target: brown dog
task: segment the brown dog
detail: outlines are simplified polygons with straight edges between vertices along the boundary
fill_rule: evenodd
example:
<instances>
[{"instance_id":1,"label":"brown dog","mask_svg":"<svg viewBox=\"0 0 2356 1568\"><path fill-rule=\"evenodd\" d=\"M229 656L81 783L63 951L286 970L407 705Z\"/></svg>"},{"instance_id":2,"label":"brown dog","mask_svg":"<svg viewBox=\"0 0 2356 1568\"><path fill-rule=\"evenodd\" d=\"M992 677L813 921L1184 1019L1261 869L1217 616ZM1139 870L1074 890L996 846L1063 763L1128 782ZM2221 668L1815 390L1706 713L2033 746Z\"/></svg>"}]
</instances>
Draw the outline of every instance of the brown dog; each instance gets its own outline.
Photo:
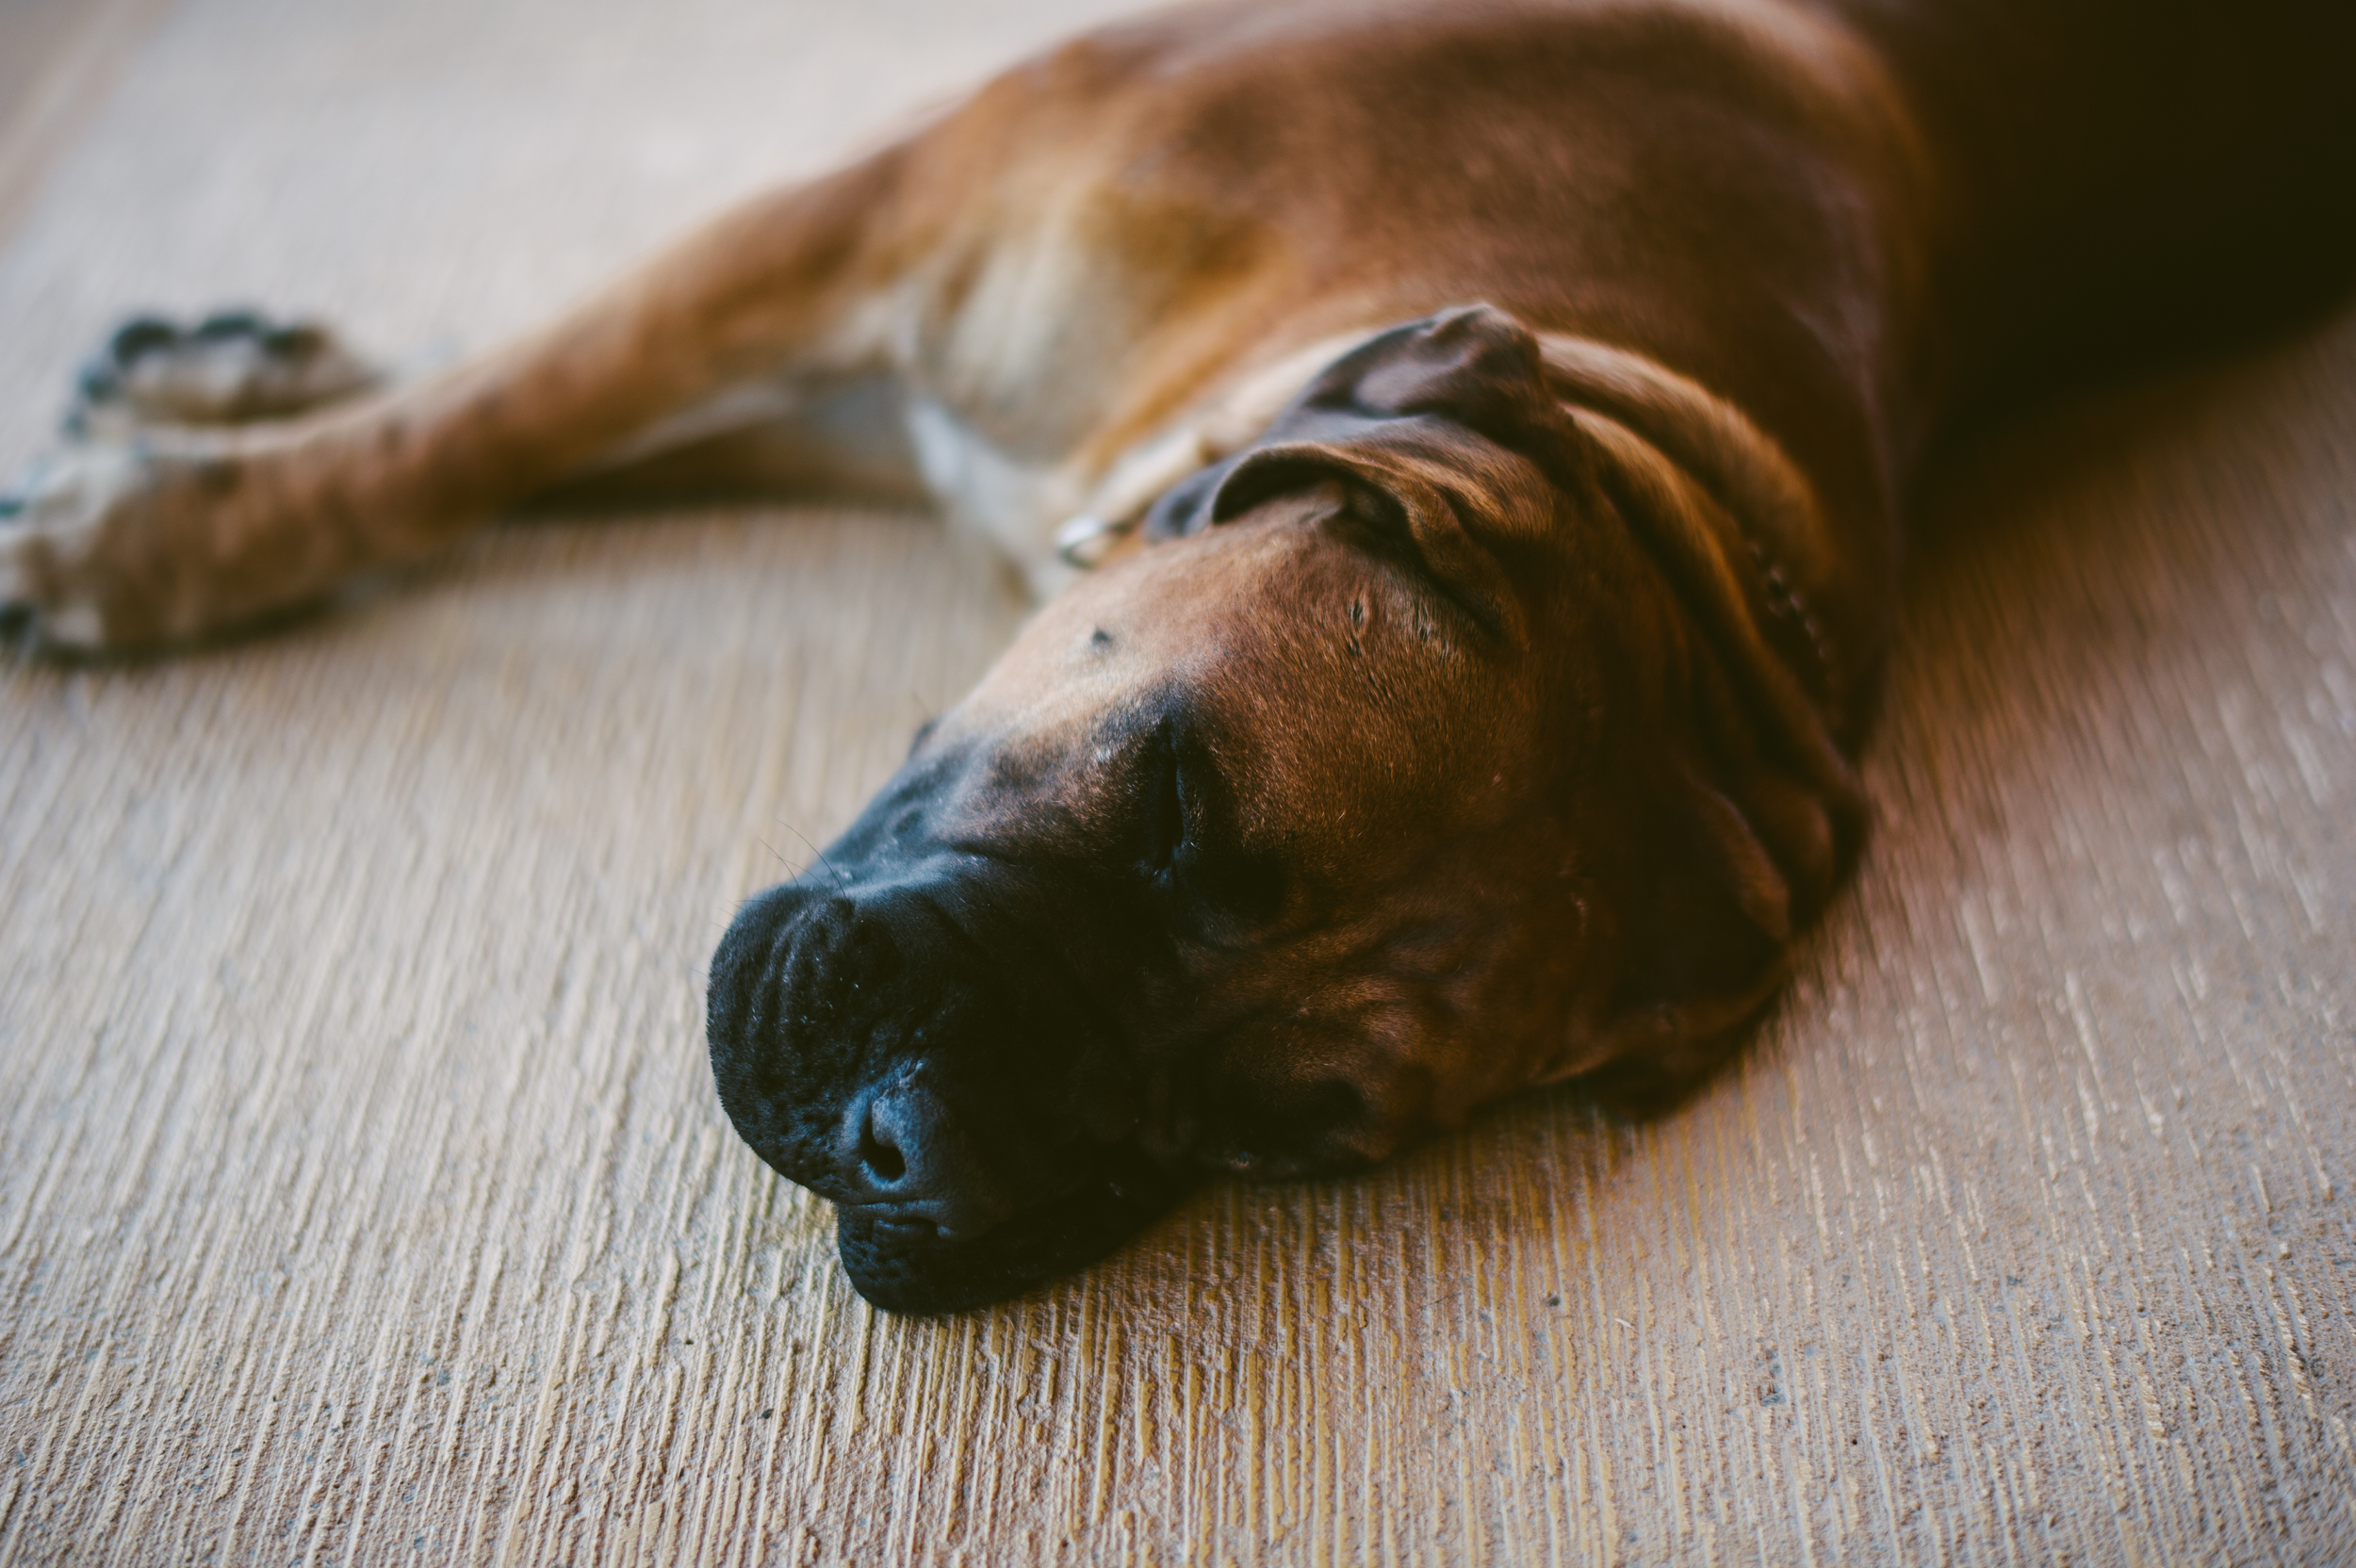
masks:
<instances>
[{"instance_id":1,"label":"brown dog","mask_svg":"<svg viewBox=\"0 0 2356 1568\"><path fill-rule=\"evenodd\" d=\"M1628 1059L1685 1071L1772 994L1789 939L1822 908L1857 848L1863 808L1851 763L1869 716L1897 577L1897 500L1933 430L1979 400L2147 348L2193 345L2312 309L2356 269L2356 26L2335 8L2258 0L2233 10L2051 0L1255 0L1105 29L1023 68L864 162L737 211L538 337L425 385L350 400L364 377L321 336L240 318L128 329L86 384L83 440L41 473L0 545L0 590L53 645L112 650L198 635L437 548L508 501L566 482L895 483L895 459L1053 588L1073 562L1099 566L1048 605L810 875L751 901L712 962L709 1037L721 1098L762 1158L841 1205L843 1261L871 1298L915 1311L982 1301L1096 1255L1209 1168L1276 1175L1366 1162L1498 1095ZM852 428L877 412L908 444Z\"/></svg>"}]
</instances>

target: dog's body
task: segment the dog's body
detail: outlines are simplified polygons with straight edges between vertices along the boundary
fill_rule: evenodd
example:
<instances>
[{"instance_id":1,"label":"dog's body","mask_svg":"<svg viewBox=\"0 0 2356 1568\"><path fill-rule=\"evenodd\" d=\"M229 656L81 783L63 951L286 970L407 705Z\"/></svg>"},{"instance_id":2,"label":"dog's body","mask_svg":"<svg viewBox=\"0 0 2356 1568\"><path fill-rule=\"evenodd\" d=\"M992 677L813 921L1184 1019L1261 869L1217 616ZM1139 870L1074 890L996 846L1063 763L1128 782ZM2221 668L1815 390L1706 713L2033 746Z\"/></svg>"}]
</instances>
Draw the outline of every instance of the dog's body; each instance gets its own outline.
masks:
<instances>
[{"instance_id":1,"label":"dog's body","mask_svg":"<svg viewBox=\"0 0 2356 1568\"><path fill-rule=\"evenodd\" d=\"M748 904L712 966L712 1043L723 1101L763 1158L844 1206L843 1258L871 1297L917 1309L982 1300L1101 1251L1207 1166L1277 1174L1372 1158L1497 1095L1634 1055L1679 1067L1757 1008L1855 851L1863 808L1852 773L1890 627L1904 483L1939 422L2011 383L2283 318L2325 298L2356 264L2356 114L2343 87L2356 25L2281 6L2226 19L2010 0L1406 0L1177 11L1075 41L842 172L748 205L540 336L431 384L236 430L155 432L69 450L0 547L0 589L59 645L117 648L199 633L433 549L505 502L572 481L894 485L904 454L947 509L990 531L1044 589L1090 562L810 876ZM132 334L92 386L90 413L287 412L355 384L321 345L228 323L200 340ZM908 442L843 433L859 410L890 413Z\"/></svg>"}]
</instances>

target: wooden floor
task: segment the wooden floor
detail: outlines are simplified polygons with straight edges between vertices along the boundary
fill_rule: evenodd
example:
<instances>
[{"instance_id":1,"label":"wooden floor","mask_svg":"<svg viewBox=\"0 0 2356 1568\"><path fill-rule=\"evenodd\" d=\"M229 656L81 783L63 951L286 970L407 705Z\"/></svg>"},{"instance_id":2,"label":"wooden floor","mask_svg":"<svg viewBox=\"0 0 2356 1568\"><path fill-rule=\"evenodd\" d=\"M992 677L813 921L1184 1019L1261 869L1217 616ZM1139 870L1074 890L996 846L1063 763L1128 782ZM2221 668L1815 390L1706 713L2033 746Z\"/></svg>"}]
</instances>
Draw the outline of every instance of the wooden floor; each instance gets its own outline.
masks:
<instances>
[{"instance_id":1,"label":"wooden floor","mask_svg":"<svg viewBox=\"0 0 2356 1568\"><path fill-rule=\"evenodd\" d=\"M736 899L800 864L1006 637L1018 612L993 577L921 518L786 510L511 525L401 590L263 640L167 664L86 671L0 664L0 1562L2320 1562L2356 1556L2356 324L2355 316L2269 352L2051 416L2003 437L1938 486L1872 776L1883 807L1873 850L1753 1053L1677 1115L1636 1128L1604 1121L1573 1092L1530 1099L1360 1181L1210 1190L1103 1267L1000 1309L938 1323L877 1316L840 1279L826 1211L759 1167L717 1112L699 1038L702 966ZM777 172L813 168L904 110L1084 18L1085 0L186 0L136 38L0 243L0 464L39 448L78 351L125 307L258 300L332 315L420 364L536 320L656 237Z\"/></svg>"}]
</instances>

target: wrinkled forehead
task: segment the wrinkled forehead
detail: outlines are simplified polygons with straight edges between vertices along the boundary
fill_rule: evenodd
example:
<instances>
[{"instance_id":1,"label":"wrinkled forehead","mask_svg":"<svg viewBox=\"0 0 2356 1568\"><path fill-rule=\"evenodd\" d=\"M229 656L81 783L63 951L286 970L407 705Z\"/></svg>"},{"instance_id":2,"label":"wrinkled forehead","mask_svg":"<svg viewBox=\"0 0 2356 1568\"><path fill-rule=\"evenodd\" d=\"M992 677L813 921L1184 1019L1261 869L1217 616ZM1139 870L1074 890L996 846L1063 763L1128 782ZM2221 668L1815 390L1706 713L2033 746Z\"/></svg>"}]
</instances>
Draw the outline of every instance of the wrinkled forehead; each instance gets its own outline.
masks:
<instances>
[{"instance_id":1,"label":"wrinkled forehead","mask_svg":"<svg viewBox=\"0 0 2356 1568\"><path fill-rule=\"evenodd\" d=\"M1206 749L1238 792L1281 800L1308 788L1329 801L1358 794L1368 779L1406 805L1417 776L1448 764L1479 765L1493 747L1520 694L1496 657L1438 595L1347 536L1308 497L1184 539L1152 546L1085 579L1042 610L963 704L942 721L942 737L1075 761L1176 734Z\"/></svg>"}]
</instances>

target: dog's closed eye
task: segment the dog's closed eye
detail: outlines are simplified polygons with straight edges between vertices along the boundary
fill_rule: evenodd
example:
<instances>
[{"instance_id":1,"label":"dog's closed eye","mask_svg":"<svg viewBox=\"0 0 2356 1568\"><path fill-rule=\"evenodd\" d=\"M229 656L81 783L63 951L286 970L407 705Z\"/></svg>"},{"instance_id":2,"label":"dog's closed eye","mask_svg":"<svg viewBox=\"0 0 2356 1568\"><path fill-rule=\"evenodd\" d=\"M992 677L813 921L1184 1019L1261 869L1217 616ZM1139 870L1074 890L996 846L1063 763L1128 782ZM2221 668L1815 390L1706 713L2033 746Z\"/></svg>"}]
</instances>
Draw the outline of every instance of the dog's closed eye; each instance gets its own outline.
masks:
<instances>
[{"instance_id":1,"label":"dog's closed eye","mask_svg":"<svg viewBox=\"0 0 2356 1568\"><path fill-rule=\"evenodd\" d=\"M1219 943L1245 939L1282 907L1285 877L1282 866L1268 856L1235 841L1233 782L1224 776L1201 740L1174 720L1159 728L1140 753L1134 796L1140 866L1174 926L1194 939Z\"/></svg>"},{"instance_id":2,"label":"dog's closed eye","mask_svg":"<svg viewBox=\"0 0 2356 1568\"><path fill-rule=\"evenodd\" d=\"M1180 852L1186 845L1188 825L1184 770L1179 751L1165 732L1147 755L1145 791L1145 867L1156 879L1173 874Z\"/></svg>"}]
</instances>

